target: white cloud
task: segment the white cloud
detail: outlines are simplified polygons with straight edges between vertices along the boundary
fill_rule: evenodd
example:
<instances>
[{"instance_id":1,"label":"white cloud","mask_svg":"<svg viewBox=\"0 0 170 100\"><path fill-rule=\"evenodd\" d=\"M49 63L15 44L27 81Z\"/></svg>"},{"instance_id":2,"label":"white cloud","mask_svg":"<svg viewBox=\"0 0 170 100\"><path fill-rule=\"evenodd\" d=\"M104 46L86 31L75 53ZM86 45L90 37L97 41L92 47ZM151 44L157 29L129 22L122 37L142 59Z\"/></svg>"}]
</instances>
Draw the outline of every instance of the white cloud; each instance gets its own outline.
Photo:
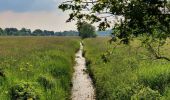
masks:
<instances>
[{"instance_id":1,"label":"white cloud","mask_svg":"<svg viewBox=\"0 0 170 100\"><path fill-rule=\"evenodd\" d=\"M70 23L65 23L65 21L68 17L69 16L65 15L65 14L61 16L56 13L58 12L33 12L19 13L8 11L6 12L0 13L0 27L4 28L9 27L23 28L22 27L33 29L32 30L36 29L49 30L59 31L70 30L76 30L75 24L74 22Z\"/></svg>"}]
</instances>

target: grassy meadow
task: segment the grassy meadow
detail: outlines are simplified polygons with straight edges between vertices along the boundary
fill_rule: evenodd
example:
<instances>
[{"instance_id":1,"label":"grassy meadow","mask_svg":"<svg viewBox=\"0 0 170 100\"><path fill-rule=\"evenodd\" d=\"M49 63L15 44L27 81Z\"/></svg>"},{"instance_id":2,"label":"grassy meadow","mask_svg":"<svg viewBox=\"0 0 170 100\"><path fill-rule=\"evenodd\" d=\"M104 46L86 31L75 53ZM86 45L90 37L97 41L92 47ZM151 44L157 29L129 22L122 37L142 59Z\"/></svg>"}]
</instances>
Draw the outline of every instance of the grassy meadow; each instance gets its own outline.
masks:
<instances>
[{"instance_id":1,"label":"grassy meadow","mask_svg":"<svg viewBox=\"0 0 170 100\"><path fill-rule=\"evenodd\" d=\"M96 88L97 100L169 100L170 98L170 62L165 60L157 60L151 59L147 56L151 54L145 49L146 48L140 47L140 43L136 40L134 40L130 46L126 45L116 45L115 43L111 44L107 41L111 38L104 38L100 37L102 38L87 39L83 41L85 48L84 52L85 56L87 59L87 65L90 73L92 77ZM170 57L170 53L169 52L170 48L169 39L166 44L162 49L163 52L160 53L166 54L166 56Z\"/></svg>"},{"instance_id":2,"label":"grassy meadow","mask_svg":"<svg viewBox=\"0 0 170 100\"><path fill-rule=\"evenodd\" d=\"M74 61L75 52L79 49L79 38L61 37L0 37L0 100L68 100L70 97L71 80L73 71Z\"/></svg>"},{"instance_id":3,"label":"grassy meadow","mask_svg":"<svg viewBox=\"0 0 170 100\"><path fill-rule=\"evenodd\" d=\"M75 52L79 49L79 45L80 39L76 37L10 37L0 37L0 100L70 100L71 90L72 84L71 82L74 64ZM96 38L87 39L83 40L84 48L84 55L86 58L88 70L93 79L96 90L96 99L99 100L170 100L170 62L165 60L155 60L148 57L150 54L144 47L140 47L140 43L138 40L134 40L131 45L116 45L116 43L111 44L107 41L111 38L107 37L100 37ZM170 57L169 49L170 51L169 39L165 46L161 49L161 53L169 57Z\"/></svg>"}]
</instances>

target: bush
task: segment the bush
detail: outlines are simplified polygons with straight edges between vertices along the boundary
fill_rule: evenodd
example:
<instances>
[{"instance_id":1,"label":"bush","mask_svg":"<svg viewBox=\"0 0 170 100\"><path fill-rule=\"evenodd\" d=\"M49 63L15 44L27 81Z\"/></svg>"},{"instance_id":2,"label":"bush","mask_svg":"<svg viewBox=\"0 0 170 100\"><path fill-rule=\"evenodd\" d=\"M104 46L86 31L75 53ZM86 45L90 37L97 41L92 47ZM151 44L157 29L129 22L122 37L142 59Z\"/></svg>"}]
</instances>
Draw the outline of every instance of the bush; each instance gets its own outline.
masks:
<instances>
[{"instance_id":1,"label":"bush","mask_svg":"<svg viewBox=\"0 0 170 100\"><path fill-rule=\"evenodd\" d=\"M115 95L114 99L121 100L126 100L130 99L133 93L132 87L128 86L124 86L120 87L121 86L117 87L116 92L115 90Z\"/></svg>"},{"instance_id":2,"label":"bush","mask_svg":"<svg viewBox=\"0 0 170 100\"><path fill-rule=\"evenodd\" d=\"M149 88L149 87L145 87L143 88L137 92L137 93L132 96L132 100L158 100L162 97L161 96L158 91L155 91Z\"/></svg>"},{"instance_id":3,"label":"bush","mask_svg":"<svg viewBox=\"0 0 170 100\"><path fill-rule=\"evenodd\" d=\"M36 88L32 86L32 84L24 82L20 83L19 83L12 87L11 90L11 99L14 100L39 100L40 99L38 93L35 89Z\"/></svg>"},{"instance_id":4,"label":"bush","mask_svg":"<svg viewBox=\"0 0 170 100\"><path fill-rule=\"evenodd\" d=\"M42 77L41 75L38 79L38 82L46 89L51 89L55 87L55 83L52 78L42 75Z\"/></svg>"}]
</instances>

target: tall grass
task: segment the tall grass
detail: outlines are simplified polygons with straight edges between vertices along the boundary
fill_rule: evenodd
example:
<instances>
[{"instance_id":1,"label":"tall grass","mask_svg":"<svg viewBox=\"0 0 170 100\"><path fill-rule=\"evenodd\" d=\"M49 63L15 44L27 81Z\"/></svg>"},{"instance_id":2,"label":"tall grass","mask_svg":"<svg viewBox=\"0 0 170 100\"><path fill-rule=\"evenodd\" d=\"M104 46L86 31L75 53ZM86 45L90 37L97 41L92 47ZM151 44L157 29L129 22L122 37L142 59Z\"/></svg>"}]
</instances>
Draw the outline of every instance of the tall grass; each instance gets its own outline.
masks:
<instances>
[{"instance_id":1,"label":"tall grass","mask_svg":"<svg viewBox=\"0 0 170 100\"><path fill-rule=\"evenodd\" d=\"M170 62L163 60L155 60L151 59L148 57L149 53L145 48L141 47L140 46L140 42L136 40L132 42L131 46L121 44L121 45L116 46L116 44L115 43L111 44L108 43L109 38L97 38L95 39L88 39L84 40L85 50L85 56L87 59L87 63L90 73L93 78L95 86L96 86L97 100L156 100L163 99L168 100L170 92L169 86L170 84ZM165 50L170 49L169 41L167 41L167 45L166 46L162 48L162 50L167 49ZM162 53L169 55L170 53L166 51Z\"/></svg>"},{"instance_id":2,"label":"tall grass","mask_svg":"<svg viewBox=\"0 0 170 100\"><path fill-rule=\"evenodd\" d=\"M70 96L71 80L73 70L74 60L74 56L79 47L79 38L53 37L0 37L0 73L4 74L4 76L0 75L0 100L29 100L39 100L37 99L44 100L68 100Z\"/></svg>"}]
</instances>

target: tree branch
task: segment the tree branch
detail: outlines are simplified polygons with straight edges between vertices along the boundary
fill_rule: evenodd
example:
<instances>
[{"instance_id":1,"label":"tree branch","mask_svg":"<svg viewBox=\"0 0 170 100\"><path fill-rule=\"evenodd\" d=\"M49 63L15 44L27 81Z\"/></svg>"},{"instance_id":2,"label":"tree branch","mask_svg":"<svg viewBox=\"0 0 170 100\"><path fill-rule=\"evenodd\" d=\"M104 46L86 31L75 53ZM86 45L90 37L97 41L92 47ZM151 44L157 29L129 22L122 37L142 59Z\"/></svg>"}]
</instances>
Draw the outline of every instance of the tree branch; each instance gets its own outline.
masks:
<instances>
[{"instance_id":1,"label":"tree branch","mask_svg":"<svg viewBox=\"0 0 170 100\"><path fill-rule=\"evenodd\" d=\"M170 61L170 58L163 56L159 55L153 48L150 44L147 44L149 48L148 48L151 53L153 54L156 59L163 59L169 61ZM160 48L160 45L159 46Z\"/></svg>"}]
</instances>

